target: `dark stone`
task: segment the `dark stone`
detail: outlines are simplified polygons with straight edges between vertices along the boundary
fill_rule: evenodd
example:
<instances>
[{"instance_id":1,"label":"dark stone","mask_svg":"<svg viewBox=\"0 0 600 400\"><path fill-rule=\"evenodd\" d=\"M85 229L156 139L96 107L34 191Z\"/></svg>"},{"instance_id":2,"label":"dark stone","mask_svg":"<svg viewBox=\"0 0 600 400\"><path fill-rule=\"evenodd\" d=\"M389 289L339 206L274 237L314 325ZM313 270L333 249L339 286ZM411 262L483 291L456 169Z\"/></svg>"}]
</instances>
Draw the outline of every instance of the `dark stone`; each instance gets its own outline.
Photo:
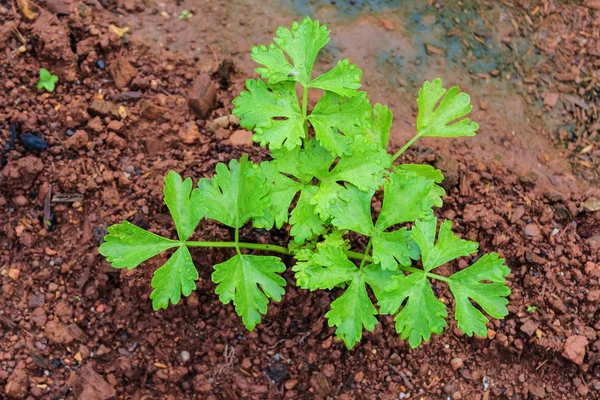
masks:
<instances>
[{"instance_id":1,"label":"dark stone","mask_svg":"<svg viewBox=\"0 0 600 400\"><path fill-rule=\"evenodd\" d=\"M44 150L48 148L46 141L42 137L35 135L31 133L25 133L20 136L20 140L22 144L27 150L34 151L40 151Z\"/></svg>"},{"instance_id":2,"label":"dark stone","mask_svg":"<svg viewBox=\"0 0 600 400\"><path fill-rule=\"evenodd\" d=\"M284 381L287 375L287 366L281 362L277 361L267 369L267 375L274 381L278 383L280 383Z\"/></svg>"}]
</instances>

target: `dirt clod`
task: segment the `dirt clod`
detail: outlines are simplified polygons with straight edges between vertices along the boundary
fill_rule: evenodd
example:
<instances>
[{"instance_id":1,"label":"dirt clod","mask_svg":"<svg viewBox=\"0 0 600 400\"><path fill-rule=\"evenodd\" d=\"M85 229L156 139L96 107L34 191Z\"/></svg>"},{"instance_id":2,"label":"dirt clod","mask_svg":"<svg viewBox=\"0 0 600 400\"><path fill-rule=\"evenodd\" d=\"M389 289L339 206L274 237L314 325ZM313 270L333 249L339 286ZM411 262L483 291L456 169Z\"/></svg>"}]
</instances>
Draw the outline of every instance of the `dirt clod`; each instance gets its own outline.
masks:
<instances>
[{"instance_id":1,"label":"dirt clod","mask_svg":"<svg viewBox=\"0 0 600 400\"><path fill-rule=\"evenodd\" d=\"M524 333L530 337L535 333L539 326L538 322L531 320L527 320L522 326L521 324L520 330Z\"/></svg>"},{"instance_id":2,"label":"dirt clod","mask_svg":"<svg viewBox=\"0 0 600 400\"><path fill-rule=\"evenodd\" d=\"M199 118L205 118L216 106L216 87L208 75L201 74L195 81L191 89L189 90L187 99L190 107L196 114Z\"/></svg>"},{"instance_id":3,"label":"dirt clod","mask_svg":"<svg viewBox=\"0 0 600 400\"><path fill-rule=\"evenodd\" d=\"M232 145L237 146L252 146L253 143L252 138L252 133L248 131L244 130L237 130L233 132L229 138L229 141Z\"/></svg>"},{"instance_id":4,"label":"dirt clod","mask_svg":"<svg viewBox=\"0 0 600 400\"><path fill-rule=\"evenodd\" d=\"M586 353L586 347L588 344L588 339L584 336L578 335L575 335L568 337L565 343L562 355L566 358L577 364L582 364Z\"/></svg>"},{"instance_id":5,"label":"dirt clod","mask_svg":"<svg viewBox=\"0 0 600 400\"><path fill-rule=\"evenodd\" d=\"M138 74L137 69L124 57L119 57L114 60L108 68L113 78L116 87L120 89L126 88L129 84Z\"/></svg>"},{"instance_id":6,"label":"dirt clod","mask_svg":"<svg viewBox=\"0 0 600 400\"><path fill-rule=\"evenodd\" d=\"M64 145L66 149L76 151L81 149L85 147L89 141L88 133L84 130L79 130L65 141Z\"/></svg>"},{"instance_id":7,"label":"dirt clod","mask_svg":"<svg viewBox=\"0 0 600 400\"><path fill-rule=\"evenodd\" d=\"M107 382L98 374L94 370L91 366L85 364L81 369L79 374L75 375L70 384L73 390L74 396L79 400L109 400L114 398L117 393L113 386Z\"/></svg>"},{"instance_id":8,"label":"dirt clod","mask_svg":"<svg viewBox=\"0 0 600 400\"><path fill-rule=\"evenodd\" d=\"M112 102L101 99L94 99L89 106L88 110L90 114L102 117L109 117L113 119L122 119L119 113L116 105Z\"/></svg>"},{"instance_id":9,"label":"dirt clod","mask_svg":"<svg viewBox=\"0 0 600 400\"><path fill-rule=\"evenodd\" d=\"M460 369L464 366L464 362L461 358L457 357L453 358L450 363L452 368L452 369L456 371Z\"/></svg>"},{"instance_id":10,"label":"dirt clod","mask_svg":"<svg viewBox=\"0 0 600 400\"><path fill-rule=\"evenodd\" d=\"M11 399L23 399L27 396L28 392L28 381L27 374L24 370L19 368L14 371L10 376L5 387L5 392L7 397Z\"/></svg>"},{"instance_id":11,"label":"dirt clod","mask_svg":"<svg viewBox=\"0 0 600 400\"><path fill-rule=\"evenodd\" d=\"M52 343L59 344L68 344L73 342L74 338L70 331L68 326L60 322L54 321L49 321L45 326L45 333L48 338Z\"/></svg>"}]
</instances>

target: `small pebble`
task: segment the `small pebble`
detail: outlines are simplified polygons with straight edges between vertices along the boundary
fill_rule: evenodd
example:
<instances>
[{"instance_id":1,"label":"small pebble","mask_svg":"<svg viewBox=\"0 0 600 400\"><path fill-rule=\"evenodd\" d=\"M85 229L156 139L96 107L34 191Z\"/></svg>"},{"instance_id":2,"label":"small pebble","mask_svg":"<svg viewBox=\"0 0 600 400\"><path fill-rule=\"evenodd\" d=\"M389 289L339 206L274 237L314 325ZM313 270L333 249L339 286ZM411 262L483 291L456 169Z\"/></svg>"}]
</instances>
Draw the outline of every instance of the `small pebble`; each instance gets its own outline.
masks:
<instances>
[{"instance_id":1,"label":"small pebble","mask_svg":"<svg viewBox=\"0 0 600 400\"><path fill-rule=\"evenodd\" d=\"M455 358L453 358L450 363L454 371L458 370L464 366L464 363L462 359L457 357Z\"/></svg>"},{"instance_id":2,"label":"small pebble","mask_svg":"<svg viewBox=\"0 0 600 400\"><path fill-rule=\"evenodd\" d=\"M102 70L103 69L105 68L105 64L104 64L103 60L98 60L96 64L98 68Z\"/></svg>"},{"instance_id":3,"label":"small pebble","mask_svg":"<svg viewBox=\"0 0 600 400\"><path fill-rule=\"evenodd\" d=\"M188 362L190 360L190 356L189 352L188 352L184 350L180 354L181 358L184 363Z\"/></svg>"},{"instance_id":4,"label":"small pebble","mask_svg":"<svg viewBox=\"0 0 600 400\"><path fill-rule=\"evenodd\" d=\"M20 136L20 140L23 145L27 150L34 151L40 151L44 150L48 148L46 141L42 137L35 135L31 133L25 133Z\"/></svg>"}]
</instances>

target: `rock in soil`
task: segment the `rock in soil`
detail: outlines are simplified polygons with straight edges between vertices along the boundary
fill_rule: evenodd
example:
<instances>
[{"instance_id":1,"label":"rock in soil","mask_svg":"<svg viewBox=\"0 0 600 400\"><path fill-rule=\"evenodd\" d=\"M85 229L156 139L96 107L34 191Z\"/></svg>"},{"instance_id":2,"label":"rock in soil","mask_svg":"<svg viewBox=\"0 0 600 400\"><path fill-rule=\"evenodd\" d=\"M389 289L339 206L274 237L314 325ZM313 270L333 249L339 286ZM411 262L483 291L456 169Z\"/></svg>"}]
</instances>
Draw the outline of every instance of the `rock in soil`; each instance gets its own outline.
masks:
<instances>
[{"instance_id":1,"label":"rock in soil","mask_svg":"<svg viewBox=\"0 0 600 400\"><path fill-rule=\"evenodd\" d=\"M521 327L520 330L526 334L530 337L533 335L538 328L539 327L539 323L535 321L531 320L527 320Z\"/></svg>"},{"instance_id":2,"label":"rock in soil","mask_svg":"<svg viewBox=\"0 0 600 400\"><path fill-rule=\"evenodd\" d=\"M45 333L48 338L52 343L61 344L68 344L74 341L74 337L70 331L68 326L60 322L54 321L49 321L45 327Z\"/></svg>"},{"instance_id":3,"label":"rock in soil","mask_svg":"<svg viewBox=\"0 0 600 400\"><path fill-rule=\"evenodd\" d=\"M107 137L106 142L108 146L113 148L122 149L126 148L127 144L125 140L115 133L114 132L110 132Z\"/></svg>"},{"instance_id":4,"label":"rock in soil","mask_svg":"<svg viewBox=\"0 0 600 400\"><path fill-rule=\"evenodd\" d=\"M20 369L16 369L10 376L5 387L5 391L6 395L9 399L23 399L27 396L28 392L28 381L27 374L24 370Z\"/></svg>"},{"instance_id":5,"label":"rock in soil","mask_svg":"<svg viewBox=\"0 0 600 400\"><path fill-rule=\"evenodd\" d=\"M577 335L573 335L566 340L562 354L564 357L579 365L583 364L586 352L586 346L588 345L588 341L585 336Z\"/></svg>"},{"instance_id":6,"label":"rock in soil","mask_svg":"<svg viewBox=\"0 0 600 400\"><path fill-rule=\"evenodd\" d=\"M196 80L188 93L188 102L190 107L196 114L199 118L205 118L216 106L216 87L208 75L201 74Z\"/></svg>"},{"instance_id":7,"label":"rock in soil","mask_svg":"<svg viewBox=\"0 0 600 400\"><path fill-rule=\"evenodd\" d=\"M19 138L24 147L28 150L36 152L42 151L48 148L48 146L45 140L41 136L35 135L31 133L24 133Z\"/></svg>"},{"instance_id":8,"label":"rock in soil","mask_svg":"<svg viewBox=\"0 0 600 400\"><path fill-rule=\"evenodd\" d=\"M94 99L89 106L88 110L90 114L102 117L109 117L116 120L121 119L121 117L119 113L116 105L112 102L101 99Z\"/></svg>"},{"instance_id":9,"label":"rock in soil","mask_svg":"<svg viewBox=\"0 0 600 400\"><path fill-rule=\"evenodd\" d=\"M66 149L76 151L81 149L85 147L89 141L88 133L84 130L77 130L74 135L70 137L66 140L64 145Z\"/></svg>"},{"instance_id":10,"label":"rock in soil","mask_svg":"<svg viewBox=\"0 0 600 400\"><path fill-rule=\"evenodd\" d=\"M74 0L46 0L45 4L47 9L51 12L58 15L68 15L74 11Z\"/></svg>"},{"instance_id":11,"label":"rock in soil","mask_svg":"<svg viewBox=\"0 0 600 400\"><path fill-rule=\"evenodd\" d=\"M71 47L71 40L69 35L70 29L54 15L49 12L42 10L39 17L31 27L33 35L40 39L33 42L38 57L48 63L48 67L54 75L59 76L59 85L61 80L72 82L76 80L77 76L77 57L74 53Z\"/></svg>"},{"instance_id":12,"label":"rock in soil","mask_svg":"<svg viewBox=\"0 0 600 400\"><path fill-rule=\"evenodd\" d=\"M451 361L451 365L454 371L461 369L464 365L464 363L462 359L457 357L458 358L453 358Z\"/></svg>"},{"instance_id":13,"label":"rock in soil","mask_svg":"<svg viewBox=\"0 0 600 400\"><path fill-rule=\"evenodd\" d=\"M252 138L252 133L248 131L244 130L237 130L233 132L229 138L229 142L234 146L252 146L253 143Z\"/></svg>"},{"instance_id":14,"label":"rock in soil","mask_svg":"<svg viewBox=\"0 0 600 400\"><path fill-rule=\"evenodd\" d=\"M130 62L126 58L122 57L118 57L115 61L114 60L108 68L114 80L117 88L122 89L128 86L131 81L139 74L136 68L132 66Z\"/></svg>"},{"instance_id":15,"label":"rock in soil","mask_svg":"<svg viewBox=\"0 0 600 400\"><path fill-rule=\"evenodd\" d=\"M81 368L80 373L71 380L70 385L72 388L74 397L79 400L109 400L114 398L117 394L115 389L98 374L94 370L91 366L86 365Z\"/></svg>"}]
</instances>

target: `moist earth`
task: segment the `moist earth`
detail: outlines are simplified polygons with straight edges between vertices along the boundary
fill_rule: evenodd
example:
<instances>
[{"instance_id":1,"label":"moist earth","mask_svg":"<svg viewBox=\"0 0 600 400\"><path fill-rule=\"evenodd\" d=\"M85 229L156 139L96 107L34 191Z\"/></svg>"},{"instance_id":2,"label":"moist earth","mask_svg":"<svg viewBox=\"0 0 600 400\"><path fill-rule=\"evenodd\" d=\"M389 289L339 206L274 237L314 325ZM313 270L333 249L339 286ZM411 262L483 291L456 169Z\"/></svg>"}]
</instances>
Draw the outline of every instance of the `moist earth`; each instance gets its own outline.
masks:
<instances>
[{"instance_id":1,"label":"moist earth","mask_svg":"<svg viewBox=\"0 0 600 400\"><path fill-rule=\"evenodd\" d=\"M432 164L444 172L447 195L438 216L454 220L454 228L462 237L480 242L481 254L497 250L511 269L509 315L503 320L491 320L486 338L464 337L451 317L444 334L413 350L396 334L392 317L382 316L374 332L365 332L362 342L349 352L323 317L338 293L300 291L288 269L286 293L281 302L270 304L268 313L253 333L245 330L232 305L220 304L210 278L212 266L231 257L231 250L192 249L200 277L195 292L170 309L153 312L149 298L152 272L167 260L164 254L131 271L114 269L96 252L109 226L124 219L171 238L176 232L162 197L163 178L170 169L196 180L211 176L216 164L248 153L255 163L267 157L231 114L231 101L242 90L247 68L228 54L215 53L209 67L194 58L160 49L118 23L124 15L151 20L166 13L174 22L183 6L132 0L106 1L47 0L37 3L21 0L0 5L0 226L0 398L19 399L305 399L395 399L399 398L452 399L600 398L600 191L593 186L598 164L595 85L585 77L596 65L598 1L587 1L585 5L554 2L507 2L515 21L542 56L544 73L529 81L522 77L524 99L544 99L544 112L575 126L545 137L554 145L535 154L536 163L517 164L487 154L491 142L510 153L516 145L500 123L481 123L480 142L451 141L443 148L420 143L404 155L403 162ZM290 236L287 229L268 231L245 228L241 240L284 245ZM197 240L232 240L231 229L203 220ZM60 79L53 94L36 89L40 68L47 68ZM451 307L453 300L446 285L435 285L436 295ZM443 266L444 274L467 267L468 258ZM354 239L353 246L361 250L366 243ZM415 108L400 118L416 118ZM528 131L532 141L544 132Z\"/></svg>"}]
</instances>

